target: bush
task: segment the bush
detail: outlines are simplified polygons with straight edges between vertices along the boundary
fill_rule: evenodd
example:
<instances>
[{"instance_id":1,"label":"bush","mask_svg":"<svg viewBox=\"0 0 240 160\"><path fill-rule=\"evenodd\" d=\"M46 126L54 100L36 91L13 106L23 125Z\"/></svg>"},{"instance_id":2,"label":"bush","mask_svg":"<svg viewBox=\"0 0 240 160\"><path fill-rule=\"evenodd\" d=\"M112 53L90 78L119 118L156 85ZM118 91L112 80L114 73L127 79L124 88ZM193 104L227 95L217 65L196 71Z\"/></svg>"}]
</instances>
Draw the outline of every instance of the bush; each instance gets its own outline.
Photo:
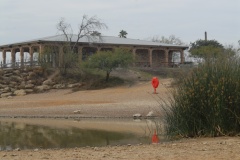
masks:
<instances>
[{"instance_id":1,"label":"bush","mask_svg":"<svg viewBox=\"0 0 240 160\"><path fill-rule=\"evenodd\" d=\"M164 107L166 115L166 132L170 137L179 136L186 137L209 136L234 135L238 134L240 131L240 58L225 58L221 58L208 60L197 68L193 69L189 75L181 79L181 82L171 96L170 102L166 103L168 107Z\"/></svg>"}]
</instances>

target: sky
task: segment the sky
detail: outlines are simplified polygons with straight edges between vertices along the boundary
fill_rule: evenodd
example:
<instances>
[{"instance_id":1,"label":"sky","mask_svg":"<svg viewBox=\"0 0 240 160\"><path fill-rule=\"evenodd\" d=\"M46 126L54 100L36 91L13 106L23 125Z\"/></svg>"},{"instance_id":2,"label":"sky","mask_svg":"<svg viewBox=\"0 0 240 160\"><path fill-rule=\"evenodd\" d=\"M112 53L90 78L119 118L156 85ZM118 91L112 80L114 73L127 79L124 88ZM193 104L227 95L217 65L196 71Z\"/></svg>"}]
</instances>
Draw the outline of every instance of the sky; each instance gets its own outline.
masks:
<instances>
[{"instance_id":1,"label":"sky","mask_svg":"<svg viewBox=\"0 0 240 160\"><path fill-rule=\"evenodd\" d=\"M96 16L108 26L108 30L101 30L102 35L111 36L118 36L120 30L124 30L128 33L127 37L135 39L150 40L154 37L168 37L174 35L179 38L188 45L190 42L194 42L199 39L204 39L204 33L206 30L209 40L214 39L224 45L237 45L240 38L240 0L0 0L0 45L30 40L59 34L55 26L62 16L72 27L74 32L76 33L83 15Z\"/></svg>"}]
</instances>

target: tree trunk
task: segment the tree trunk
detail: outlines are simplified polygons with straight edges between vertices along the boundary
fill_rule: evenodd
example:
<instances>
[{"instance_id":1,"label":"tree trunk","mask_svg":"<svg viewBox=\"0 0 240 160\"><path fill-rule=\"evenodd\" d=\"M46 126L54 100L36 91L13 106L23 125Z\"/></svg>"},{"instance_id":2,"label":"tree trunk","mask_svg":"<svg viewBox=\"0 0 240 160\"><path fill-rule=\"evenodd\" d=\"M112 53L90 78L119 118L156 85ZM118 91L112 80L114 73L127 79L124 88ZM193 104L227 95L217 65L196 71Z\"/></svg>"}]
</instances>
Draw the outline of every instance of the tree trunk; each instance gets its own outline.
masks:
<instances>
[{"instance_id":1,"label":"tree trunk","mask_svg":"<svg viewBox=\"0 0 240 160\"><path fill-rule=\"evenodd\" d=\"M107 72L106 77L106 82L108 82L110 76L110 72Z\"/></svg>"}]
</instances>

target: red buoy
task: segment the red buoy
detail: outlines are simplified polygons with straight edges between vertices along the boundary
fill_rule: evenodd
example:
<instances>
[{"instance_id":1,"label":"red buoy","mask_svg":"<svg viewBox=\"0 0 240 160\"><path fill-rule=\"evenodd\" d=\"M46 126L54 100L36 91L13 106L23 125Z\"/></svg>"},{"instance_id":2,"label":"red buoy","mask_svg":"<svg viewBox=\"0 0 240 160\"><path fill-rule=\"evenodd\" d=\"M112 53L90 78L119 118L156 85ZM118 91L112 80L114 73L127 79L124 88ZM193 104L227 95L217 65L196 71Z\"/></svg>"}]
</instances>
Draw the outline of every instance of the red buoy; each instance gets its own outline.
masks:
<instances>
[{"instance_id":1,"label":"red buoy","mask_svg":"<svg viewBox=\"0 0 240 160\"><path fill-rule=\"evenodd\" d=\"M159 139L156 133L156 130L155 130L153 135L152 138L152 143L155 144L159 143Z\"/></svg>"},{"instance_id":2,"label":"red buoy","mask_svg":"<svg viewBox=\"0 0 240 160\"><path fill-rule=\"evenodd\" d=\"M156 94L156 88L158 87L159 83L159 81L157 77L153 77L152 80L152 85L154 89L154 94Z\"/></svg>"}]
</instances>

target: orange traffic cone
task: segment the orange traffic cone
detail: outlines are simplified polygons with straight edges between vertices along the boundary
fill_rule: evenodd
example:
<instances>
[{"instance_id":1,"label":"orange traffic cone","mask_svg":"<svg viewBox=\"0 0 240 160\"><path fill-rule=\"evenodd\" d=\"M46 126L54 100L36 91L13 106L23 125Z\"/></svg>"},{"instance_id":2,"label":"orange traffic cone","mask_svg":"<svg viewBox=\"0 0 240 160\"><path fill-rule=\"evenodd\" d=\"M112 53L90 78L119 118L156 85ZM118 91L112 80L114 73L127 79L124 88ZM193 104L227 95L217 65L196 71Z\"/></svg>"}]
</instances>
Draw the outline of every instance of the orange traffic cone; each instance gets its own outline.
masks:
<instances>
[{"instance_id":1,"label":"orange traffic cone","mask_svg":"<svg viewBox=\"0 0 240 160\"><path fill-rule=\"evenodd\" d=\"M152 138L152 144L156 144L159 143L159 139L156 133L156 130L155 130L153 135Z\"/></svg>"}]
</instances>

